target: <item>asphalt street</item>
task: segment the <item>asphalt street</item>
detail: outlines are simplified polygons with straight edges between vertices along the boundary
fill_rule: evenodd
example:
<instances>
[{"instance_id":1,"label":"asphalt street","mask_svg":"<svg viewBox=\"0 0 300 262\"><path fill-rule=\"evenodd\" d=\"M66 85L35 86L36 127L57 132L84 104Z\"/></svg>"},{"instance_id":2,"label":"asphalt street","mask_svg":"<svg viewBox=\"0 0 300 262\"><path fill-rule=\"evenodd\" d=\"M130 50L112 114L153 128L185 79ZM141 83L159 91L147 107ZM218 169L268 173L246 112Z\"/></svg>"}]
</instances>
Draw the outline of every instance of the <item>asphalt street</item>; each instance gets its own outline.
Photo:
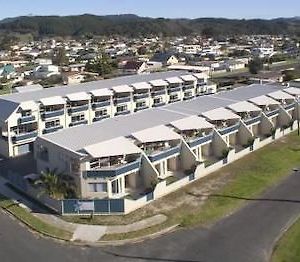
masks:
<instances>
[{"instance_id":1,"label":"asphalt street","mask_svg":"<svg viewBox=\"0 0 300 262\"><path fill-rule=\"evenodd\" d=\"M142 261L195 262L249 262L268 261L274 243L284 229L300 215L300 174L296 173L290 176L278 186L272 189L258 199L249 199L246 206L234 214L225 218L206 230L202 228L180 230L158 238L139 243L115 247L81 247L58 243L48 239L40 238L30 232L16 221L0 211L0 262L31 261L55 262L100 261L129 261L138 262ZM237 197L235 196L216 196L220 197Z\"/></svg>"}]
</instances>

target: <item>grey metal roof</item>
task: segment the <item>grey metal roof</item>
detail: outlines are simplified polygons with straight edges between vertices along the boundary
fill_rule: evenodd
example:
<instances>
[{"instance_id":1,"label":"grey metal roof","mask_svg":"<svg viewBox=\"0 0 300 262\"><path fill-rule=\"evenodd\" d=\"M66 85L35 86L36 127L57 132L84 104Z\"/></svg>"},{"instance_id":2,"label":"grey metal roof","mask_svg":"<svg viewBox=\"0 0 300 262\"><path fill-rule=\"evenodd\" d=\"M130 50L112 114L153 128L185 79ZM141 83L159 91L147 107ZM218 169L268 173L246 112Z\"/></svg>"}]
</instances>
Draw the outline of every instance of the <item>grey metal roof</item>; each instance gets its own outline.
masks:
<instances>
[{"instance_id":1,"label":"grey metal roof","mask_svg":"<svg viewBox=\"0 0 300 262\"><path fill-rule=\"evenodd\" d=\"M159 108L153 108L125 116L114 117L95 124L75 127L59 131L55 133L46 135L42 137L49 141L71 150L78 151L87 146L117 137L122 136L128 136L135 132L148 128L160 125L168 124L173 121L181 119L191 115L199 115L203 112L211 110L220 107L224 107L228 105L264 94L267 94L276 90L279 90L280 87L268 85L252 85L243 87L230 91L220 93L213 95L202 96L189 101L179 102Z\"/></svg>"},{"instance_id":2,"label":"grey metal roof","mask_svg":"<svg viewBox=\"0 0 300 262\"><path fill-rule=\"evenodd\" d=\"M0 99L0 120L4 122L5 121L7 120L12 113L13 112L18 108L19 104L11 101L3 100Z\"/></svg>"},{"instance_id":3,"label":"grey metal roof","mask_svg":"<svg viewBox=\"0 0 300 262\"><path fill-rule=\"evenodd\" d=\"M61 86L44 89L40 91L33 91L28 93L3 95L0 99L3 99L19 103L32 100L34 101L38 101L43 98L54 96L64 96L68 94L79 92L88 92L96 89L109 88L115 86L124 85L128 85L139 82L148 82L152 80L159 79L164 79L168 78L183 75L188 73L185 71L170 71L166 72L162 72L147 74L126 76L124 77L119 77L111 79L102 80L84 83L68 86Z\"/></svg>"}]
</instances>

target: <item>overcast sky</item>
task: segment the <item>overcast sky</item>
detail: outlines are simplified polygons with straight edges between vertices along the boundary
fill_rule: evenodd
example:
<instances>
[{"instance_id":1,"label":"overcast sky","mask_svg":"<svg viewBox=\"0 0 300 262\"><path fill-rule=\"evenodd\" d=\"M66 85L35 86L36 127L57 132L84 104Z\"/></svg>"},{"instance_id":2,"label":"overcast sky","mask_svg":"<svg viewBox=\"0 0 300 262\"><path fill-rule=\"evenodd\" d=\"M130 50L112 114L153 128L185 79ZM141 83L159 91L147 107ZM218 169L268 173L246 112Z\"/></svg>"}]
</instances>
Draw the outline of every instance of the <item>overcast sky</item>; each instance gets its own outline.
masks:
<instances>
[{"instance_id":1,"label":"overcast sky","mask_svg":"<svg viewBox=\"0 0 300 262\"><path fill-rule=\"evenodd\" d=\"M0 10L0 19L8 17L13 17L23 15L70 15L88 13L99 15L116 14L136 14L141 16L179 18L180 17L188 18L209 17L244 18L268 18L287 17L300 16L300 0L219 0L208 1L204 0L10 0L0 0L1 7Z\"/></svg>"}]
</instances>

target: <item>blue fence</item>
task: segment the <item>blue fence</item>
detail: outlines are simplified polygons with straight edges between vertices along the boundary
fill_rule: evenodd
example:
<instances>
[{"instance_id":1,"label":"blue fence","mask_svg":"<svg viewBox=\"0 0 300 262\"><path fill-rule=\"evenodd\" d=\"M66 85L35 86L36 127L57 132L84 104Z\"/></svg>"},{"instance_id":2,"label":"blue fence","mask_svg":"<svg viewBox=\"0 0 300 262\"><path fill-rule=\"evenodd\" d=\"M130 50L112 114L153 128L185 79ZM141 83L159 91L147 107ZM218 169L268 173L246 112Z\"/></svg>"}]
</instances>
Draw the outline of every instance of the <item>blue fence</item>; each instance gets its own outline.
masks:
<instances>
[{"instance_id":1,"label":"blue fence","mask_svg":"<svg viewBox=\"0 0 300 262\"><path fill-rule=\"evenodd\" d=\"M117 214L124 213L125 209L124 203L124 199L102 199L88 200L72 199L62 200L62 214L67 215L76 215L78 214L81 215L94 213L92 214Z\"/></svg>"}]
</instances>

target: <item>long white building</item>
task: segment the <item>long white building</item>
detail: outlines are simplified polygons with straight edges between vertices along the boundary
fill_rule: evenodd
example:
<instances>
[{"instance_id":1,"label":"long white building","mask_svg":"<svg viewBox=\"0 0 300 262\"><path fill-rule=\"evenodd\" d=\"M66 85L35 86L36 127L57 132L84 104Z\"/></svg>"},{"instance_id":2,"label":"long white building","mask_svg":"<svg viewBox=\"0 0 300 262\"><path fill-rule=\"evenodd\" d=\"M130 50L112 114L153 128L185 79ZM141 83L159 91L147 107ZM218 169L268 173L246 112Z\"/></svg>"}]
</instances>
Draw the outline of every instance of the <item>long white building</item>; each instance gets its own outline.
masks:
<instances>
[{"instance_id":1,"label":"long white building","mask_svg":"<svg viewBox=\"0 0 300 262\"><path fill-rule=\"evenodd\" d=\"M78 198L91 201L94 213L128 213L146 204L150 201L165 195L230 163L296 129L299 120L300 108L298 101L300 94L300 89L268 85L252 85L230 91L201 97L139 112L135 114L111 119L91 125L72 128L59 132L38 137L35 143L35 154L38 172L53 169L68 175L75 182ZM75 199L64 202L63 213L74 213L78 204ZM169 84L174 81L169 79Z\"/></svg>"},{"instance_id":2,"label":"long white building","mask_svg":"<svg viewBox=\"0 0 300 262\"><path fill-rule=\"evenodd\" d=\"M122 115L130 114L150 108L157 107L176 102L191 99L197 96L216 92L216 86L207 84L207 76L204 74L191 74L187 72L177 71L169 71L171 72L157 73L145 75L123 77L86 83L73 86L64 86L23 93L13 94L1 96L0 101L0 154L7 157L14 157L32 151L33 147L33 142L37 137L63 129L86 124L91 124L109 118Z\"/></svg>"}]
</instances>

